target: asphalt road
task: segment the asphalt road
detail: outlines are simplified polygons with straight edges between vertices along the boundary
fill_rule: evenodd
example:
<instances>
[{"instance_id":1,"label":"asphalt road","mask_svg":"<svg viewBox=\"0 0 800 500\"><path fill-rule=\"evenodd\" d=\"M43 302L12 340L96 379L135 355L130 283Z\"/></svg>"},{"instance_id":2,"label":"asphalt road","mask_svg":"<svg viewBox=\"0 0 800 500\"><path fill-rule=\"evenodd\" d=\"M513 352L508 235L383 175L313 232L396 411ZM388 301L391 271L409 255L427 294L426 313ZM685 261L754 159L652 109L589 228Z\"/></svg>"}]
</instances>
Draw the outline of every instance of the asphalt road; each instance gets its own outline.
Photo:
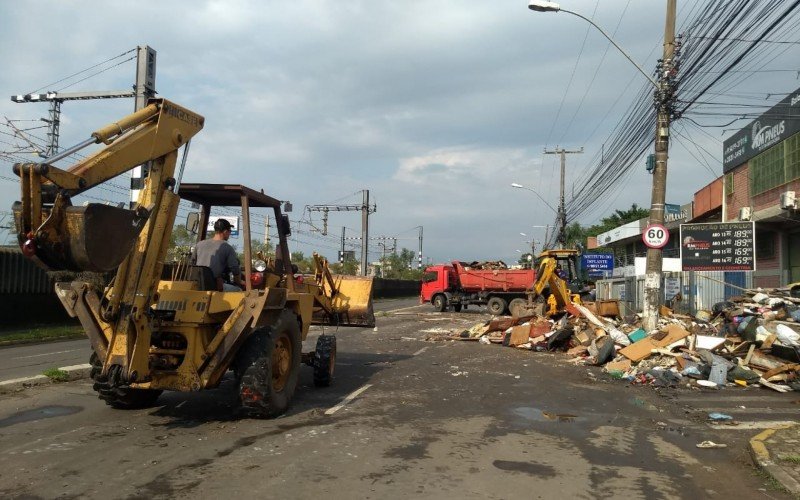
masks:
<instances>
[{"instance_id":1,"label":"asphalt road","mask_svg":"<svg viewBox=\"0 0 800 500\"><path fill-rule=\"evenodd\" d=\"M314 389L310 369L304 368L290 413L275 420L255 420L240 415L232 380L228 378L218 389L197 393L164 393L155 408L133 411L112 410L97 399L87 380L43 387L0 397L0 498L216 498L221 497L358 498L785 498L754 472L744 445L762 423L796 413L798 396L755 389L702 392L685 388L658 392L648 387L631 387L608 378L597 369L571 365L564 355L529 352L471 342L424 342L428 332L470 326L484 317L473 310L462 314L432 312L428 306L379 316L377 329L340 329L336 379L331 388ZM707 423L706 409L737 412L744 427L713 427ZM726 449L699 449L694 446L705 439L728 445Z\"/></svg>"},{"instance_id":2,"label":"asphalt road","mask_svg":"<svg viewBox=\"0 0 800 500\"><path fill-rule=\"evenodd\" d=\"M84 364L88 362L91 352L91 348L87 339L80 339L36 344L23 344L14 346L0 347L0 381L40 375L47 369ZM374 302L374 311L379 312L419 305L417 297L411 298L379 299Z\"/></svg>"}]
</instances>

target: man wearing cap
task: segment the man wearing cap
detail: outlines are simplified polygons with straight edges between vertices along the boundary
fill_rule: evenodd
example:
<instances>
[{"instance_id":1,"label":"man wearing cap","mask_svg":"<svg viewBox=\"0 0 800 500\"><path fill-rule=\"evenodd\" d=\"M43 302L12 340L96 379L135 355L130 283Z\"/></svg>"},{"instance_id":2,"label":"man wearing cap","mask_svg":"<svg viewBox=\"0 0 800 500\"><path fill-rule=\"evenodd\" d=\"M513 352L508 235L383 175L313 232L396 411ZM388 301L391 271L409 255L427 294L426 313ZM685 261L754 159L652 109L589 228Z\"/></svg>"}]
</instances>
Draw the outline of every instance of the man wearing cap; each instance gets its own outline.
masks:
<instances>
[{"instance_id":1,"label":"man wearing cap","mask_svg":"<svg viewBox=\"0 0 800 500\"><path fill-rule=\"evenodd\" d=\"M242 291L242 286L240 265L235 250L227 241L231 234L231 225L229 221L223 218L218 218L214 224L215 234L213 238L203 240L197 243L195 250L196 260L196 265L210 268L217 283L217 291ZM224 272L232 272L234 285L224 282L223 277Z\"/></svg>"}]
</instances>

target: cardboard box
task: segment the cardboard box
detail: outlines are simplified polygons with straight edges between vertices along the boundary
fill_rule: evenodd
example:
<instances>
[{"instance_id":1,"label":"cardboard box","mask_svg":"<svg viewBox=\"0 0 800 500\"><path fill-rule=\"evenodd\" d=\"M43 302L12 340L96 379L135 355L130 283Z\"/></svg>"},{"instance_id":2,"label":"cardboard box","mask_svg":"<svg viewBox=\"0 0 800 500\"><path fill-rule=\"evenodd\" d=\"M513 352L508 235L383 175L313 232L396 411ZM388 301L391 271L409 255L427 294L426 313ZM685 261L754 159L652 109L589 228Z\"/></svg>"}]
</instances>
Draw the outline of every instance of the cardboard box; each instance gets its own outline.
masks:
<instances>
[{"instance_id":1,"label":"cardboard box","mask_svg":"<svg viewBox=\"0 0 800 500\"><path fill-rule=\"evenodd\" d=\"M659 341L652 336L647 337L620 350L619 353L632 361L637 362L650 356L653 349L662 348L688 337L690 333L678 324L670 324L661 331L665 334Z\"/></svg>"},{"instance_id":2,"label":"cardboard box","mask_svg":"<svg viewBox=\"0 0 800 500\"><path fill-rule=\"evenodd\" d=\"M512 327L510 338L508 344L510 346L515 346L527 343L530 337L531 328L530 323L526 325L520 325Z\"/></svg>"}]
</instances>

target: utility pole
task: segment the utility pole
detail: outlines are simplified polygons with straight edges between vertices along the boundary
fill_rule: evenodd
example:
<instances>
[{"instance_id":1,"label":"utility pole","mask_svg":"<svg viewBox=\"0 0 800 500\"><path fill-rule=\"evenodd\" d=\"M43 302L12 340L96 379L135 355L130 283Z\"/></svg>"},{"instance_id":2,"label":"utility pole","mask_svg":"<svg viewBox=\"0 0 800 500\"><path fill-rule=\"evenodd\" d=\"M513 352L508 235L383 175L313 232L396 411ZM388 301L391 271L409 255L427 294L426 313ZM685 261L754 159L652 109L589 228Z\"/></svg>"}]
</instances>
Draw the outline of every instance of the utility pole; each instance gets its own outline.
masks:
<instances>
[{"instance_id":1,"label":"utility pole","mask_svg":"<svg viewBox=\"0 0 800 500\"><path fill-rule=\"evenodd\" d=\"M655 167L653 171L653 179L650 216L649 224L663 224L666 193L666 183L671 115L674 92L674 77L677 70L674 59L675 51L675 34L676 0L667 0L667 6L663 50L663 56L658 66L658 88L655 93L655 104L657 108L657 119L655 141ZM663 254L661 249L649 248L647 252L644 292L643 325L645 331L649 332L657 328L660 302Z\"/></svg>"},{"instance_id":2,"label":"utility pole","mask_svg":"<svg viewBox=\"0 0 800 500\"><path fill-rule=\"evenodd\" d=\"M361 209L362 215L362 242L361 265L361 276L367 276L368 256L369 226L369 190L363 190L363 200Z\"/></svg>"},{"instance_id":3,"label":"utility pole","mask_svg":"<svg viewBox=\"0 0 800 500\"><path fill-rule=\"evenodd\" d=\"M419 238L418 259L418 270L422 270L422 260L423 230L423 226L419 226Z\"/></svg>"},{"instance_id":4,"label":"utility pole","mask_svg":"<svg viewBox=\"0 0 800 500\"><path fill-rule=\"evenodd\" d=\"M269 234L270 228L270 216L268 215L266 216L265 227L265 234L264 241L265 247L269 247L270 232Z\"/></svg>"},{"instance_id":5,"label":"utility pole","mask_svg":"<svg viewBox=\"0 0 800 500\"><path fill-rule=\"evenodd\" d=\"M363 202L359 205L310 205L305 208L310 212L318 211L323 213L323 227L322 234L327 235L327 220L328 212L333 211L362 211L362 242L361 275L366 276L367 266L367 253L369 214L376 212L377 208L375 204L369 206L369 190L363 190ZM343 227L342 246L342 252L344 252L344 229Z\"/></svg>"},{"instance_id":6,"label":"utility pole","mask_svg":"<svg viewBox=\"0 0 800 500\"><path fill-rule=\"evenodd\" d=\"M544 154L556 154L560 155L560 198L558 210L558 218L559 232L557 237L559 246L563 250L566 246L566 221L565 198L565 167L566 163L565 154L579 154L583 153L583 147L578 150L566 150L557 146L555 150L549 150L545 149Z\"/></svg>"},{"instance_id":7,"label":"utility pole","mask_svg":"<svg viewBox=\"0 0 800 500\"><path fill-rule=\"evenodd\" d=\"M135 98L135 111L142 109L146 106L147 100L155 96L156 92L155 86L156 68L156 51L147 45L137 46L137 65L136 80L134 88ZM136 167L132 170L131 177L130 208L134 208L137 202L140 190L143 188L144 178L149 174L149 163Z\"/></svg>"}]
</instances>

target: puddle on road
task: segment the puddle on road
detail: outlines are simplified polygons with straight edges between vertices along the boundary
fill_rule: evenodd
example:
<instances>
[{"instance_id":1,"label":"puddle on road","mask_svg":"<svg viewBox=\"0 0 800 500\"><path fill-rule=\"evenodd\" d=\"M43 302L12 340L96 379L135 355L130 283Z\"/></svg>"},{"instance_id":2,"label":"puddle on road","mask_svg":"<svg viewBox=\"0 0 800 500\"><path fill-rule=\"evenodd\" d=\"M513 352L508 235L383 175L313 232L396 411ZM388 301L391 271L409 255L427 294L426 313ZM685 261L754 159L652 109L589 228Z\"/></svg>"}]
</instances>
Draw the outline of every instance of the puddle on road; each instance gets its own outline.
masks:
<instances>
[{"instance_id":1,"label":"puddle on road","mask_svg":"<svg viewBox=\"0 0 800 500\"><path fill-rule=\"evenodd\" d=\"M65 416L75 414L83 411L84 407L74 406L66 406L52 405L19 412L0 420L0 428L7 427L22 423L35 421L50 418Z\"/></svg>"},{"instance_id":2,"label":"puddle on road","mask_svg":"<svg viewBox=\"0 0 800 500\"><path fill-rule=\"evenodd\" d=\"M573 422L583 420L585 419L577 415L565 413L557 413L532 407L520 407L512 409L512 412L516 415L531 421L542 422Z\"/></svg>"}]
</instances>

